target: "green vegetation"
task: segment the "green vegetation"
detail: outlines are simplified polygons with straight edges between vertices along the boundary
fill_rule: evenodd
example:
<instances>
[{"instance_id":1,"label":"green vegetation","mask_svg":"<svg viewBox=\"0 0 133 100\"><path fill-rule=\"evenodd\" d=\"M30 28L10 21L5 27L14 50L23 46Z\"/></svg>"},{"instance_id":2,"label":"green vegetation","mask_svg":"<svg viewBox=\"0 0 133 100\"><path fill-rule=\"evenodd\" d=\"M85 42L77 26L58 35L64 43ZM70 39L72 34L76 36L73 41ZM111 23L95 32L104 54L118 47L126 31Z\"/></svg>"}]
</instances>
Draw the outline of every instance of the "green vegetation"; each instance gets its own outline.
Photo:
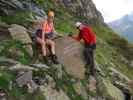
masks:
<instances>
[{"instance_id":1,"label":"green vegetation","mask_svg":"<svg viewBox=\"0 0 133 100\"><path fill-rule=\"evenodd\" d=\"M31 59L29 55L21 42L13 40L6 40L8 41L4 41L0 42L1 49L0 52L0 56L4 56L10 58L12 58L19 61L23 64L28 64L29 63Z\"/></svg>"},{"instance_id":2,"label":"green vegetation","mask_svg":"<svg viewBox=\"0 0 133 100\"><path fill-rule=\"evenodd\" d=\"M65 33L67 35L70 33L74 34L78 32L77 31L75 27L74 27L72 23L72 19L65 19L59 20L61 19L56 19L55 23L55 27L56 29L59 33L63 33L64 34Z\"/></svg>"},{"instance_id":3,"label":"green vegetation","mask_svg":"<svg viewBox=\"0 0 133 100\"><path fill-rule=\"evenodd\" d=\"M117 48L117 51L124 55L124 57L126 57L130 62L133 58L133 56L130 55L133 55L133 44L128 43L128 41L124 38L117 36L115 37L113 37L112 40L112 41L108 42L113 46ZM116 43L112 42L113 41L116 41Z\"/></svg>"},{"instance_id":4,"label":"green vegetation","mask_svg":"<svg viewBox=\"0 0 133 100\"><path fill-rule=\"evenodd\" d=\"M9 90L10 81L14 79L15 78L13 74L14 73L10 73L12 72L5 70L7 71L1 70L0 71L0 88L2 88L8 90Z\"/></svg>"},{"instance_id":5,"label":"green vegetation","mask_svg":"<svg viewBox=\"0 0 133 100\"><path fill-rule=\"evenodd\" d=\"M8 23L9 24L18 24L26 26L30 25L29 24L29 20L33 18L31 17L35 15L35 14L29 11L18 11L14 14L9 16L1 16L1 20L4 22Z\"/></svg>"},{"instance_id":6,"label":"green vegetation","mask_svg":"<svg viewBox=\"0 0 133 100\"><path fill-rule=\"evenodd\" d=\"M67 73L63 75L63 79L57 79L56 81L58 89L59 88L60 88L65 91L65 92L71 100L85 100L79 95L78 95L74 89L73 84L70 80L71 80L71 76L67 75Z\"/></svg>"},{"instance_id":7,"label":"green vegetation","mask_svg":"<svg viewBox=\"0 0 133 100\"><path fill-rule=\"evenodd\" d=\"M131 68L129 64L125 63L122 61L122 57L126 57L128 61L130 60L132 56L131 57L132 53L132 45L128 43L128 41L122 38L117 34L115 33L110 29L108 27L101 24L97 24L93 26L93 28L97 35L97 46L96 55L96 59L99 65L100 63L103 70L108 77L108 68L110 67L114 67L127 76L132 79L132 75L133 69Z\"/></svg>"}]
</instances>

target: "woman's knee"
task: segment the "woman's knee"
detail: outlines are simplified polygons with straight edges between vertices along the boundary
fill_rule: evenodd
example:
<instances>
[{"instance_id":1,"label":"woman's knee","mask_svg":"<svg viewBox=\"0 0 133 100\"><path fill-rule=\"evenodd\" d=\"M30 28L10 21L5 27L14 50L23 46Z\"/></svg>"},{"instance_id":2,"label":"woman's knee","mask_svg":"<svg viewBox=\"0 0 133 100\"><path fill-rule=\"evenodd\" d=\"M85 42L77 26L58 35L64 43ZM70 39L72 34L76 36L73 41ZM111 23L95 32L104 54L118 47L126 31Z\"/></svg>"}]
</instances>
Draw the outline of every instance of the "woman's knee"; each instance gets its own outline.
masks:
<instances>
[{"instance_id":1,"label":"woman's knee","mask_svg":"<svg viewBox=\"0 0 133 100\"><path fill-rule=\"evenodd\" d=\"M48 40L47 43L48 45L55 46L55 42L51 40Z\"/></svg>"}]
</instances>

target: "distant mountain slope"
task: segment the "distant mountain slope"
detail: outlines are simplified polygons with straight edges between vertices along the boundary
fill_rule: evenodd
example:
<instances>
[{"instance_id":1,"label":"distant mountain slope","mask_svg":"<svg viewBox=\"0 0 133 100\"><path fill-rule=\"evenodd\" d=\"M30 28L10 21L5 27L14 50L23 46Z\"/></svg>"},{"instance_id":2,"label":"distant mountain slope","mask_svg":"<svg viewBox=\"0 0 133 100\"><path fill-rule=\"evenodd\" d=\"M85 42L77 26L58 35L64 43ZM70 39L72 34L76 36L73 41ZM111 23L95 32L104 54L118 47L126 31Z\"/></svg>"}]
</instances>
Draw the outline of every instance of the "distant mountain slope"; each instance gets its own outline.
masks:
<instances>
[{"instance_id":1,"label":"distant mountain slope","mask_svg":"<svg viewBox=\"0 0 133 100\"><path fill-rule=\"evenodd\" d=\"M128 38L128 40L133 42L133 12L132 14L124 16L124 17L118 20L114 21L110 23L107 24L115 31L121 33L124 37Z\"/></svg>"}]
</instances>

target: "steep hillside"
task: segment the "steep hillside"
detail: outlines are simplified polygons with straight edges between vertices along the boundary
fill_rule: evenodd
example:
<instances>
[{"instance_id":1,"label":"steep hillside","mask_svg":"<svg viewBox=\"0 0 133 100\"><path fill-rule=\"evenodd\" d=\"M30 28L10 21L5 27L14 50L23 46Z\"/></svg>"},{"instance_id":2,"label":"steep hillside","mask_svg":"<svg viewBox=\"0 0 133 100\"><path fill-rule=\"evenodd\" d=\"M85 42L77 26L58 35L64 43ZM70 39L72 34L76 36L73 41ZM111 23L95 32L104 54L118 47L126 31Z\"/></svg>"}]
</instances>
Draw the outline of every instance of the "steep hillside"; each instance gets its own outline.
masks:
<instances>
[{"instance_id":1,"label":"steep hillside","mask_svg":"<svg viewBox=\"0 0 133 100\"><path fill-rule=\"evenodd\" d=\"M23 0L10 0L6 1L2 0L0 2L0 40L1 38L0 47L0 98L6 98L6 100L131 100L131 96L133 95L132 85L133 87L133 45L126 40L122 38L117 34L110 29L107 25L103 23L103 17L97 9L91 0L35 0L31 1ZM96 61L97 71L97 79L96 77L97 85L95 88L92 84L96 81L90 77L88 73L85 74L85 78L81 79L74 76L82 74L80 68L75 75L69 73L75 69L79 68L79 66L74 66L70 68L70 66L64 66L63 64L47 66L44 63L43 65L41 55L37 58L34 54L32 58L32 52L36 54L38 51L31 38L34 34L33 23L42 18L47 18L46 13L50 9L55 11L56 15L55 20L55 27L57 31L65 36L71 33L76 35L77 31L73 25L75 21L79 20L91 26L96 33L97 37ZM60 38L57 43L61 45ZM14 38L20 39L17 42ZM77 45L82 47L82 43ZM18 25L11 25L13 24L20 24ZM89 68L85 70L88 72ZM71 69L70 71L65 69ZM75 59L73 58L67 58L70 59ZM17 36L13 34L19 35Z\"/></svg>"},{"instance_id":2,"label":"steep hillside","mask_svg":"<svg viewBox=\"0 0 133 100\"><path fill-rule=\"evenodd\" d=\"M116 21L109 23L109 26L115 31L121 34L122 34L122 36L126 37L128 40L132 42L133 38L133 28L132 30L133 24L133 14L129 14L131 15L127 15L120 19Z\"/></svg>"}]
</instances>

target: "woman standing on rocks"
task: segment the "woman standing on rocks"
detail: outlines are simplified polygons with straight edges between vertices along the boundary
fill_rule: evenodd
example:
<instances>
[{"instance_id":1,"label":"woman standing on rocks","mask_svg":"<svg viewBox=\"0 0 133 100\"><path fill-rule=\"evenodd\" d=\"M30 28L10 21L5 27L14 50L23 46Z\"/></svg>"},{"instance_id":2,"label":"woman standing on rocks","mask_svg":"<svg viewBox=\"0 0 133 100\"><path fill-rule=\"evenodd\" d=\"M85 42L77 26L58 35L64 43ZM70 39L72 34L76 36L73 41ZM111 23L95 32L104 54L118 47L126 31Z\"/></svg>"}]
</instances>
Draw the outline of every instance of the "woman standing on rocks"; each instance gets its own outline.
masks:
<instances>
[{"instance_id":1,"label":"woman standing on rocks","mask_svg":"<svg viewBox=\"0 0 133 100\"><path fill-rule=\"evenodd\" d=\"M41 45L42 52L44 61L47 65L50 65L51 63L47 56L46 51L46 45L50 46L51 51L51 55L50 55L52 60L54 64L58 64L59 63L57 59L57 57L55 51L55 43L52 39L53 35L56 33L54 27L53 20L54 22L54 17L55 15L53 11L49 11L48 13L48 17L47 20L43 21L42 24L41 29L37 30L36 35L36 40L39 45Z\"/></svg>"}]
</instances>

